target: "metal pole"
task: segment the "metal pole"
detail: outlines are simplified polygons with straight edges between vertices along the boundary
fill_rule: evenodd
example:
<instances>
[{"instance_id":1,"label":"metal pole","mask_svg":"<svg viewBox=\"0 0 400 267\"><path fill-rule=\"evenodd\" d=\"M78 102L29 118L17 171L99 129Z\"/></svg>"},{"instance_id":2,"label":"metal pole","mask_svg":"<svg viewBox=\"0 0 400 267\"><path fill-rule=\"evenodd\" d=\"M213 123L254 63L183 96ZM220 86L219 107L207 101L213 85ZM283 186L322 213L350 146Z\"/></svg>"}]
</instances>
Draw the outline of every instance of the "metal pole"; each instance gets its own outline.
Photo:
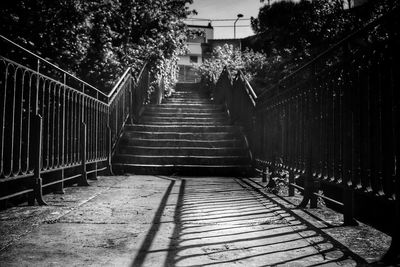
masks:
<instances>
[{"instance_id":1,"label":"metal pole","mask_svg":"<svg viewBox=\"0 0 400 267\"><path fill-rule=\"evenodd\" d=\"M236 39L236 24L239 19L243 17L243 14L237 14L237 18L234 23L234 39Z\"/></svg>"},{"instance_id":2,"label":"metal pole","mask_svg":"<svg viewBox=\"0 0 400 267\"><path fill-rule=\"evenodd\" d=\"M239 19L239 17L235 20L234 25L234 39L236 39L236 24Z\"/></svg>"}]
</instances>

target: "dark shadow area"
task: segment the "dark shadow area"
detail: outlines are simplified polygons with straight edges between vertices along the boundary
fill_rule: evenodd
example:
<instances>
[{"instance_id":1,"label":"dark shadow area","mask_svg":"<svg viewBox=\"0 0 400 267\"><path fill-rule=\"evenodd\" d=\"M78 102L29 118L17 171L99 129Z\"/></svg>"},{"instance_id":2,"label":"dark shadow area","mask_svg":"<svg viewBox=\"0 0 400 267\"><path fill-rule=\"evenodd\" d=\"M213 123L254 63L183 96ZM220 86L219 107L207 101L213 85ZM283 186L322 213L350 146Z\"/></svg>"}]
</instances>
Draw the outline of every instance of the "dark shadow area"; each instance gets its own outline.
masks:
<instances>
[{"instance_id":1,"label":"dark shadow area","mask_svg":"<svg viewBox=\"0 0 400 267\"><path fill-rule=\"evenodd\" d=\"M271 198L269 198L261 191L248 182L243 179L241 182L250 187L265 197L295 218L303 225L304 225L309 229L316 232L319 235L324 237L328 242L332 244L339 249L344 253L353 259L359 264L363 265L367 264L365 260L356 254L352 252L346 247L339 242L323 232L320 228L316 227L306 220L299 216L294 212L290 209L288 209L283 205L277 201ZM308 212L306 213L321 222L327 225L327 223L314 215ZM283 198L278 196L282 200L288 202L287 200ZM330 228L329 226L324 228ZM335 225L331 227L336 227ZM282 263L287 263L286 261ZM242 185L244 188L246 187Z\"/></svg>"},{"instance_id":2,"label":"dark shadow area","mask_svg":"<svg viewBox=\"0 0 400 267\"><path fill-rule=\"evenodd\" d=\"M214 178L212 183L197 179L182 179L174 215L175 224L168 248L164 250L147 251L147 253L167 252L167 255L163 266L218 266L224 264L240 264L244 266L267 266L296 264L300 266L317 266L325 264L338 265L352 263L361 266L366 264L365 260L358 256L311 224L298 216L292 211L285 208L276 201L254 193L254 188L244 182L235 182L230 179ZM229 188L225 193L221 188L225 185ZM135 263L143 263L140 261L135 259ZM212 187L218 188L214 193ZM149 248L148 244L145 249Z\"/></svg>"},{"instance_id":3,"label":"dark shadow area","mask_svg":"<svg viewBox=\"0 0 400 267\"><path fill-rule=\"evenodd\" d=\"M167 189L155 214L154 218L152 222L152 225L145 238L136 257L135 258L131 266L134 267L138 266L142 266L143 263L151 245L160 227L160 223L162 216L164 210L166 206L166 204L171 193L172 189L175 184L175 180L169 179L170 183Z\"/></svg>"}]
</instances>

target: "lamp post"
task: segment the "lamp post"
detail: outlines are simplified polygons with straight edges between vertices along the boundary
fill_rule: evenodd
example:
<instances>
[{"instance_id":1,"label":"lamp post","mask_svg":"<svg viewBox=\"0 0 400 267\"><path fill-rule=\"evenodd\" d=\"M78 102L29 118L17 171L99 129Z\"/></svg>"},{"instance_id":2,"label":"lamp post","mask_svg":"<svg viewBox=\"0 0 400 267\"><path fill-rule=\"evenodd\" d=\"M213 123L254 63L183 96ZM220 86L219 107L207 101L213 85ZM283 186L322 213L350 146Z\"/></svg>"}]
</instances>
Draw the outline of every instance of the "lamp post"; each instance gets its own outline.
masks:
<instances>
[{"instance_id":1,"label":"lamp post","mask_svg":"<svg viewBox=\"0 0 400 267\"><path fill-rule=\"evenodd\" d=\"M236 39L236 24L239 19L243 17L243 14L239 14L241 13L237 14L237 18L234 23L234 39Z\"/></svg>"}]
</instances>

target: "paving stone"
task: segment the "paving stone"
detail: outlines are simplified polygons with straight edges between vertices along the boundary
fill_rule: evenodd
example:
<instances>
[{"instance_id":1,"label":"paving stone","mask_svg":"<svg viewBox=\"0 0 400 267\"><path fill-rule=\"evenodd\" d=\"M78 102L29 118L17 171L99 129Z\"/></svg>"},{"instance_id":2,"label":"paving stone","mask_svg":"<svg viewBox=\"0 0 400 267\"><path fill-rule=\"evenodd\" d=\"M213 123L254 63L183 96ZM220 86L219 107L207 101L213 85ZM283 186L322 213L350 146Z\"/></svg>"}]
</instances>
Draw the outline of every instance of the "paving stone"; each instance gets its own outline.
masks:
<instances>
[{"instance_id":1,"label":"paving stone","mask_svg":"<svg viewBox=\"0 0 400 267\"><path fill-rule=\"evenodd\" d=\"M373 244L372 238L378 236L386 247L391 239L384 239L385 235L364 225L360 228L342 228L337 222L341 217L326 209L310 214L311 211L296 210L290 199L261 193L251 184L251 180L219 177L131 176L101 177L89 187L67 187L65 195L45 195L50 206L40 207L17 207L0 212L1 234L0 266L234 266L362 266L382 255L387 247L375 250L362 245L360 250L360 243ZM349 232L352 240L345 239L339 232ZM314 216L321 216L318 221Z\"/></svg>"}]
</instances>

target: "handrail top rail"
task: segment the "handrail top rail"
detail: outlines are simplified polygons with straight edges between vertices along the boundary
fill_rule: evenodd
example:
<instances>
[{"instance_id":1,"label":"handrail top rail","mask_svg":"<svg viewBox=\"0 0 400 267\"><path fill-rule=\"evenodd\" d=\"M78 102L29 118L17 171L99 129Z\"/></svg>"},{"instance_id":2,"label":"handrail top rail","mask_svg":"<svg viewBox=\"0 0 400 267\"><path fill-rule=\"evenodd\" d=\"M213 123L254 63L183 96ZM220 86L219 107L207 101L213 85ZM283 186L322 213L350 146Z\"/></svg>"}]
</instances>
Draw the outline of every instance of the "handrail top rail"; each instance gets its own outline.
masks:
<instances>
[{"instance_id":1,"label":"handrail top rail","mask_svg":"<svg viewBox=\"0 0 400 267\"><path fill-rule=\"evenodd\" d=\"M107 94L101 91L95 87L82 80L71 74L54 64L36 54L25 48L12 41L4 36L0 34L0 39L11 44L39 60L62 72L62 73L71 77L80 83L92 89L97 93L108 99L100 101L105 102L108 106L112 102L118 92L118 88L119 88L126 77L132 71L132 67L128 67L118 81L113 87L111 91ZM145 62L137 78L139 79L148 63ZM81 92L74 88L70 88L76 90L81 93L88 95L84 92ZM99 98L97 96L97 100L100 100Z\"/></svg>"},{"instance_id":2,"label":"handrail top rail","mask_svg":"<svg viewBox=\"0 0 400 267\"><path fill-rule=\"evenodd\" d=\"M256 105L256 102L258 97L248 80L246 78L242 70L238 70L236 77L241 77L239 78L243 79L245 87L245 91L247 95L255 108ZM228 66L224 66L223 71L224 72L227 74L228 79L232 82L232 76L230 72L227 67Z\"/></svg>"},{"instance_id":3,"label":"handrail top rail","mask_svg":"<svg viewBox=\"0 0 400 267\"><path fill-rule=\"evenodd\" d=\"M258 97L253 88L249 82L246 78L244 74L241 70L239 70L240 74L243 78L243 79L245 82L246 87L249 89L249 96L251 96L255 101Z\"/></svg>"},{"instance_id":4,"label":"handrail top rail","mask_svg":"<svg viewBox=\"0 0 400 267\"><path fill-rule=\"evenodd\" d=\"M128 75L130 75L132 71L132 67L128 67L115 85L111 91L108 95L108 105L110 105L118 94L119 90L118 90L122 84L126 79ZM136 78L136 81L133 81L136 83L140 78L142 76L145 69L147 65L147 62L145 62L141 69L141 70Z\"/></svg>"},{"instance_id":5,"label":"handrail top rail","mask_svg":"<svg viewBox=\"0 0 400 267\"><path fill-rule=\"evenodd\" d=\"M111 97L119 87L125 78L131 70L131 67L128 67L118 81L114 86L111 91L110 91L107 96L109 100Z\"/></svg>"},{"instance_id":6,"label":"handrail top rail","mask_svg":"<svg viewBox=\"0 0 400 267\"><path fill-rule=\"evenodd\" d=\"M0 33L0 39L4 39L2 40L5 41L17 47L23 51L40 60L51 66L56 69L69 76L81 83L87 86L96 91L96 93L98 93L105 97L109 97L104 93L100 90L86 82L77 77L63 69L36 54L21 46L2 35Z\"/></svg>"},{"instance_id":7,"label":"handrail top rail","mask_svg":"<svg viewBox=\"0 0 400 267\"><path fill-rule=\"evenodd\" d=\"M73 91L77 94L80 95L84 95L88 98L103 104L106 105L108 104L105 102L92 96L78 90L68 85L64 85L59 81L55 79L50 77L43 74L41 74L42 77L46 79L52 83L61 85L68 89ZM27 71L35 72L34 70L30 69L23 65L14 61L4 57L0 55L0 60L5 60L24 70L25 71L29 70Z\"/></svg>"},{"instance_id":8,"label":"handrail top rail","mask_svg":"<svg viewBox=\"0 0 400 267\"><path fill-rule=\"evenodd\" d=\"M283 82L288 79L294 76L314 63L334 51L338 48L342 46L346 43L353 38L362 34L374 27L378 25L383 21L394 15L396 11L400 10L400 7L396 7L387 13L382 15L376 19L370 22L361 28L349 34L345 37L324 51L319 54L309 61L289 74L282 78L275 84L270 87L270 89L274 88L278 86ZM270 90L264 90L259 96L260 100L263 95L267 93Z\"/></svg>"}]
</instances>

